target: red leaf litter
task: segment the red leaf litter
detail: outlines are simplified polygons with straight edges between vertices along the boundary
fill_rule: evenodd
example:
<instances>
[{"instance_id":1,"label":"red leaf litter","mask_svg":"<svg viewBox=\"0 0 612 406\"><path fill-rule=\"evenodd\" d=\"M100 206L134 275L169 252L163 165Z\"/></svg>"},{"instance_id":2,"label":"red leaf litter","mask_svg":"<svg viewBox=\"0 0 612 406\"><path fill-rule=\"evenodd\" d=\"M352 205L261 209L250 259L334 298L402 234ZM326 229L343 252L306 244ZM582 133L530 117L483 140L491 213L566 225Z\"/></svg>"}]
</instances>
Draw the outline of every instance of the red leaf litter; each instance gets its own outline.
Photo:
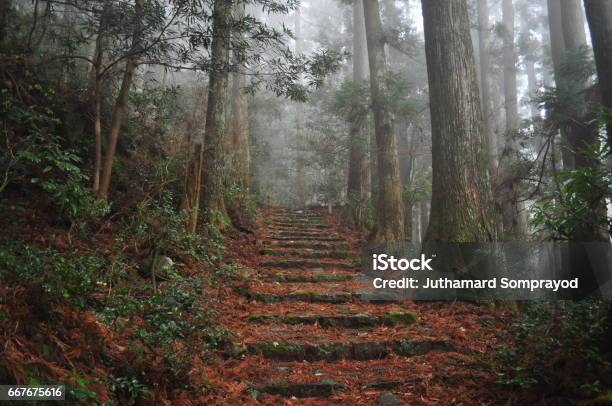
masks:
<instances>
[{"instance_id":1,"label":"red leaf litter","mask_svg":"<svg viewBox=\"0 0 612 406\"><path fill-rule=\"evenodd\" d=\"M255 244L238 239L233 241L229 251L235 253L235 261L253 269L247 279L232 282L235 286L222 289L219 295L218 323L234 333L234 343L247 344L259 341L309 343L388 341L394 339L439 339L450 340L455 348L452 352L431 352L422 356L406 357L393 355L387 358L367 361L351 360L325 361L280 361L257 355L243 355L239 358L227 357L206 367L206 375L215 392L209 401L216 402L223 400L231 404L296 405L374 405L382 392L392 392L408 405L464 405L509 404L509 394L495 382L497 375L491 366L484 360L501 346L511 344L508 328L514 316L505 309L465 303L403 301L399 303L374 304L357 300L339 304L286 301L267 303L246 297L236 286L258 293L284 294L303 291L322 293L341 292L352 292L360 286L353 281L314 283L282 283L270 281L270 275L315 274L321 272L306 268L300 270L272 269L258 266L258 259L287 260L286 256L258 255L259 249L272 245L271 230L273 223L261 225ZM248 319L253 315L335 315L365 313L372 315L384 314L396 310L412 311L418 313L418 322L408 326L382 326L366 328L323 328L317 324L291 325L272 321L255 323ZM347 385L347 390L338 392L328 397L296 398L254 392L248 388L256 388L271 384L327 382L331 381ZM350 250L358 254L360 245L363 241L358 234L340 224L337 216L320 211L324 221L332 226L336 233L351 244ZM402 381L399 385L389 389L370 388L368 384L382 381ZM270 208L263 212L263 219L272 218L276 211ZM326 272L342 273L347 271L327 269ZM290 248L294 253L300 249Z\"/></svg>"},{"instance_id":2,"label":"red leaf litter","mask_svg":"<svg viewBox=\"0 0 612 406\"><path fill-rule=\"evenodd\" d=\"M202 294L210 297L218 326L230 332L228 340L220 349L196 355L186 360L185 385L169 384L171 374L158 349L150 348L134 341L129 328L118 334L98 321L91 312L43 299L45 295L34 286L0 286L0 315L9 314L8 318L0 317L0 378L6 382L28 384L31 369L35 368L39 377L52 382L72 382L78 387L77 377L96 393L98 403L117 402L117 394L97 378L106 377L120 369L145 370L150 392L139 398L137 404L161 405L375 405L383 392L391 392L406 405L512 405L533 404L534 398L527 402L516 393L495 383L498 376L490 357L500 348L513 346L511 327L516 317L508 308L458 302L412 302L375 304L355 299L342 303L323 303L294 300L266 303L244 292L280 295L301 292L322 293L353 292L359 287L354 281L330 282L277 282L270 277L281 275L316 275L322 272L346 275L358 272L345 269L300 269L274 268L260 265L261 260L285 260L292 257L284 255L259 255L260 249L275 246L272 238L279 226L291 234L291 227L271 220L291 215L276 208L264 208L257 230L250 234L234 231L227 238L226 260L239 264L235 274L216 287L205 286ZM432 351L423 355L408 357L392 354L386 358L373 360L287 361L265 358L262 354L238 351L255 342L312 344L391 341L395 339L428 340L446 340L452 343L452 351ZM394 311L417 312L418 320L413 324L369 327L365 328L325 327L318 324L287 324L277 320L254 322L251 316L327 315L334 316L355 314L382 315ZM346 386L346 390L319 397L301 398L264 393L262 387L290 383L335 383ZM331 230L320 230L320 236L339 235L342 243L349 243L342 250L358 254L362 236L342 225L337 214L319 210L322 222L331 226ZM199 264L184 262L199 272L211 272ZM308 258L312 261L348 262L344 259ZM189 341L169 347L178 354ZM384 388L373 383L395 382L393 387ZM50 235L48 230L35 230L33 235ZM297 254L303 248L279 248ZM137 357L132 347L138 343L142 349ZM136 317L129 321L134 326L143 322ZM57 230L53 233L60 242L62 233ZM131 404L123 398L118 404Z\"/></svg>"}]
</instances>

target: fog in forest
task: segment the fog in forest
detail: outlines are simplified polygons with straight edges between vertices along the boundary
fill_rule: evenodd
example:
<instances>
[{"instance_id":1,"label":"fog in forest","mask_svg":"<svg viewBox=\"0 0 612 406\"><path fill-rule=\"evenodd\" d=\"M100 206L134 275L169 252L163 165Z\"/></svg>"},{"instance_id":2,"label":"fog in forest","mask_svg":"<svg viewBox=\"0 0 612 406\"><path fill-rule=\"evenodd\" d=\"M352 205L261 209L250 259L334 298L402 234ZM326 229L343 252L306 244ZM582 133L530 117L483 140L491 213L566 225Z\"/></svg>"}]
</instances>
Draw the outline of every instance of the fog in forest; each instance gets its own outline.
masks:
<instances>
[{"instance_id":1,"label":"fog in forest","mask_svg":"<svg viewBox=\"0 0 612 406\"><path fill-rule=\"evenodd\" d=\"M0 0L0 399L100 405L400 405L609 405L612 398L612 164L612 0Z\"/></svg>"}]
</instances>

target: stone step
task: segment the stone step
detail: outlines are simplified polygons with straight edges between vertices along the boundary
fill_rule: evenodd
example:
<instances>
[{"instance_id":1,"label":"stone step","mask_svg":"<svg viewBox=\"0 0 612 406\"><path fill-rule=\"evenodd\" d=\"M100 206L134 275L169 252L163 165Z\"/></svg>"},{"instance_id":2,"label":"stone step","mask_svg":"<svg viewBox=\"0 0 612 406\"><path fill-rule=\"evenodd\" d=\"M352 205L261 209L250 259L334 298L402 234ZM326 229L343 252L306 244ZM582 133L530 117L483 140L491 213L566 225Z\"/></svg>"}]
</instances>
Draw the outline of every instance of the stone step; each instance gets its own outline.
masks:
<instances>
[{"instance_id":1,"label":"stone step","mask_svg":"<svg viewBox=\"0 0 612 406\"><path fill-rule=\"evenodd\" d=\"M260 262L260 266L274 268L281 268L285 269L294 268L329 268L359 270L359 265L354 263L336 262L331 262L317 261L302 259L273 259L271 260L264 260Z\"/></svg>"},{"instance_id":2,"label":"stone step","mask_svg":"<svg viewBox=\"0 0 612 406\"><path fill-rule=\"evenodd\" d=\"M337 236L327 236L323 235L311 236L282 235L271 235L269 238L273 240L290 241L304 241L327 242L331 242L342 241L344 238Z\"/></svg>"},{"instance_id":3,"label":"stone step","mask_svg":"<svg viewBox=\"0 0 612 406\"><path fill-rule=\"evenodd\" d=\"M326 224L307 221L303 222L297 222L277 221L275 220L270 223L271 226L279 227L298 228L304 227L308 228L319 229L327 229L331 227Z\"/></svg>"},{"instance_id":4,"label":"stone step","mask_svg":"<svg viewBox=\"0 0 612 406\"><path fill-rule=\"evenodd\" d=\"M318 229L304 228L296 228L274 227L269 227L267 230L267 234L286 235L314 236L325 236L333 233L331 231ZM337 232L332 234L335 236L338 236Z\"/></svg>"},{"instance_id":5,"label":"stone step","mask_svg":"<svg viewBox=\"0 0 612 406\"><path fill-rule=\"evenodd\" d=\"M323 220L323 217L318 213L276 213L269 216L270 219L275 220L300 221Z\"/></svg>"},{"instance_id":6,"label":"stone step","mask_svg":"<svg viewBox=\"0 0 612 406\"><path fill-rule=\"evenodd\" d=\"M250 388L256 392L287 397L303 398L316 397L328 397L338 392L344 391L348 389L345 385L332 380L329 380L325 382L303 383L296 382L274 383L262 386L255 386Z\"/></svg>"},{"instance_id":7,"label":"stone step","mask_svg":"<svg viewBox=\"0 0 612 406\"><path fill-rule=\"evenodd\" d=\"M240 294L252 300L261 301L267 303L290 302L301 301L299 302L320 303L344 303L353 301L356 298L355 295L349 292L341 292L327 293L303 291L284 294L278 294L252 291L247 288L242 287L237 289Z\"/></svg>"},{"instance_id":8,"label":"stone step","mask_svg":"<svg viewBox=\"0 0 612 406\"><path fill-rule=\"evenodd\" d=\"M316 250L336 250L346 249L351 246L347 243L343 242L335 243L330 242L328 243L324 242L304 241L274 241L270 243L276 247L287 248L300 248Z\"/></svg>"},{"instance_id":9,"label":"stone step","mask_svg":"<svg viewBox=\"0 0 612 406\"><path fill-rule=\"evenodd\" d=\"M394 311L378 315L373 315L365 313L342 315L318 315L314 314L308 315L290 315L280 316L264 314L255 314L248 317L248 321L257 323L274 322L288 324L317 324L322 327L333 327L356 328L379 326L410 325L416 322L417 316L415 312L401 311Z\"/></svg>"},{"instance_id":10,"label":"stone step","mask_svg":"<svg viewBox=\"0 0 612 406\"><path fill-rule=\"evenodd\" d=\"M267 303L292 302L323 303L331 303L335 304L346 303L354 301L361 301L373 304L384 304L401 303L403 298L398 298L391 295L387 296L379 294L373 294L366 292L324 292L302 291L293 292L281 294L252 291L245 287L240 287L236 290L244 296L252 300L261 301Z\"/></svg>"},{"instance_id":11,"label":"stone step","mask_svg":"<svg viewBox=\"0 0 612 406\"><path fill-rule=\"evenodd\" d=\"M328 397L340 392L347 390L349 388L344 384L339 383L335 379L327 377L318 382L298 382L283 380L280 382L273 382L258 386L251 386L251 389L257 393L264 393L286 397L304 398L311 397ZM408 384L415 384L422 381L422 377L410 377L401 379L389 379L377 380L366 382L360 385L361 389L379 391L390 390ZM403 403L394 403L398 405ZM382 398L383 394L378 397Z\"/></svg>"},{"instance_id":12,"label":"stone step","mask_svg":"<svg viewBox=\"0 0 612 406\"><path fill-rule=\"evenodd\" d=\"M305 258L351 258L357 260L359 259L359 255L353 252L349 251L324 251L302 250L285 250L269 248L262 248L259 253L263 255L289 256Z\"/></svg>"},{"instance_id":13,"label":"stone step","mask_svg":"<svg viewBox=\"0 0 612 406\"><path fill-rule=\"evenodd\" d=\"M355 274L346 274L324 273L318 273L316 274L307 275L303 274L291 274L275 275L269 278L268 280L284 283L306 283L329 282L334 282L351 281L355 279Z\"/></svg>"},{"instance_id":14,"label":"stone step","mask_svg":"<svg viewBox=\"0 0 612 406\"><path fill-rule=\"evenodd\" d=\"M346 359L355 360L369 360L386 358L393 354L400 356L409 357L423 355L433 351L444 352L453 351L453 347L450 341L421 339L417 340L405 339L394 339L385 341L353 342L349 341L321 343L321 344L281 341L249 343L239 350L235 351L235 355L242 355L246 354L260 355L266 358L287 361L306 361L310 362L321 361L334 361Z\"/></svg>"},{"instance_id":15,"label":"stone step","mask_svg":"<svg viewBox=\"0 0 612 406\"><path fill-rule=\"evenodd\" d=\"M329 234L318 230L314 231L289 230L275 230L273 229L269 232L277 235L286 236L307 237L326 236ZM333 235L337 237L339 235Z\"/></svg>"}]
</instances>

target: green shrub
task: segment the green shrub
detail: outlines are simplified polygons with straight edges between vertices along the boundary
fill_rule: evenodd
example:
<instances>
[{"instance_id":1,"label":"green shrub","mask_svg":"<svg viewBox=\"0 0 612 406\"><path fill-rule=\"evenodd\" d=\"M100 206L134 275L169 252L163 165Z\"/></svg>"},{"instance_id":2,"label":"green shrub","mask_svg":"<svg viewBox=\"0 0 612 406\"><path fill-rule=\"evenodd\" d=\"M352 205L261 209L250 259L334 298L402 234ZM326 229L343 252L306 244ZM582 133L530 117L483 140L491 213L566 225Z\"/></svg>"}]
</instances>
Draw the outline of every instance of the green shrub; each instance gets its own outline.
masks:
<instances>
[{"instance_id":1,"label":"green shrub","mask_svg":"<svg viewBox=\"0 0 612 406\"><path fill-rule=\"evenodd\" d=\"M3 239L0 243L0 279L6 282L17 283L34 283L40 286L51 295L56 295L69 300L75 304L82 307L86 304L88 295L100 287L99 282L105 279L105 272L108 267L108 262L104 257L95 255L81 255L73 257L69 257L51 248L41 249L33 247L23 243L8 239Z\"/></svg>"}]
</instances>

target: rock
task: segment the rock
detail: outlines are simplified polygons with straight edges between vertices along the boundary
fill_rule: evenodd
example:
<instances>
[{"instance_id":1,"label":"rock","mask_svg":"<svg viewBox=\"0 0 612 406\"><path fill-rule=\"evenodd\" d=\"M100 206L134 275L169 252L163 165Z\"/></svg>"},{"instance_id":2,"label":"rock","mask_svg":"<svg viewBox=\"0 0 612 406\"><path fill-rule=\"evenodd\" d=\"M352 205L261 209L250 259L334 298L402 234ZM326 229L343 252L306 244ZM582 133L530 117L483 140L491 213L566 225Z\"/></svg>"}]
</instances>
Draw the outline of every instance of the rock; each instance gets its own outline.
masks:
<instances>
[{"instance_id":1,"label":"rock","mask_svg":"<svg viewBox=\"0 0 612 406\"><path fill-rule=\"evenodd\" d=\"M171 272L173 268L174 263L172 259L166 256L157 256L154 260L156 274L167 274Z\"/></svg>"},{"instance_id":2,"label":"rock","mask_svg":"<svg viewBox=\"0 0 612 406\"><path fill-rule=\"evenodd\" d=\"M298 342L278 341L271 342L261 341L247 344L246 349L248 353L282 361L333 361L344 359L365 360L386 358L392 353L403 356L423 355L431 351L449 351L453 348L449 343L438 340L419 340L397 339L388 341L352 342L331 342L315 344Z\"/></svg>"},{"instance_id":3,"label":"rock","mask_svg":"<svg viewBox=\"0 0 612 406\"><path fill-rule=\"evenodd\" d=\"M405 403L404 402L401 398L394 394L390 392L384 392L378 397L377 402L377 406L391 406L402 405Z\"/></svg>"}]
</instances>

